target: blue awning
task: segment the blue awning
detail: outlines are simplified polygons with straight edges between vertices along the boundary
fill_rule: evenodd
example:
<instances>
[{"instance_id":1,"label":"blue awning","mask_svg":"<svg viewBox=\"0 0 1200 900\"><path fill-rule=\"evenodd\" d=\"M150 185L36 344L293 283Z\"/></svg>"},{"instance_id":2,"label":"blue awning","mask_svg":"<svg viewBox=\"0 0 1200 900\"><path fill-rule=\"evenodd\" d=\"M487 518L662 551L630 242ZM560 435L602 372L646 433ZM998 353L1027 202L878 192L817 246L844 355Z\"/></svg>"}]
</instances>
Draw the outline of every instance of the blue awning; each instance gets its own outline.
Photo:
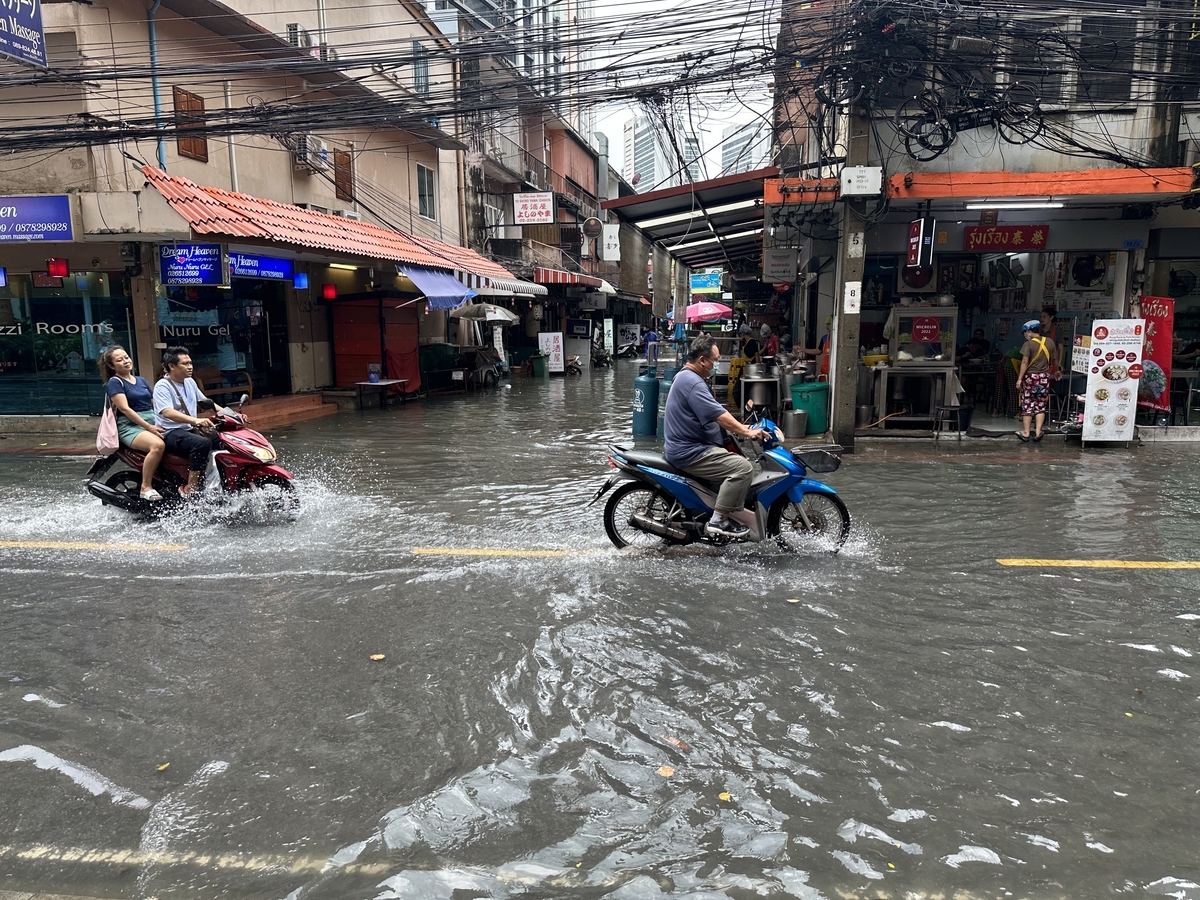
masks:
<instances>
[{"instance_id":1,"label":"blue awning","mask_svg":"<svg viewBox=\"0 0 1200 900\"><path fill-rule=\"evenodd\" d=\"M452 309L477 296L477 292L469 288L450 274L446 272L412 266L398 266L399 271L411 279L424 294L430 309Z\"/></svg>"}]
</instances>

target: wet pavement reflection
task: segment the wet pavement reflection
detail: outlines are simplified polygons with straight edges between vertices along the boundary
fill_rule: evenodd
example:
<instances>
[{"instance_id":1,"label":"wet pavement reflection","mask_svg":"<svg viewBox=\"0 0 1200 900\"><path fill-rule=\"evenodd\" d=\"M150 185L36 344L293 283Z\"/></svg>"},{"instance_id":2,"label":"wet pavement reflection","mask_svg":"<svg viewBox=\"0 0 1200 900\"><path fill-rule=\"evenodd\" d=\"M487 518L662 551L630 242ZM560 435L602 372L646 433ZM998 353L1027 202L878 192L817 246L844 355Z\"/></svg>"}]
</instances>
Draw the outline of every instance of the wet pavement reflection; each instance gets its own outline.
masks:
<instances>
[{"instance_id":1,"label":"wet pavement reflection","mask_svg":"<svg viewBox=\"0 0 1200 900\"><path fill-rule=\"evenodd\" d=\"M251 505L142 523L101 507L82 490L85 457L0 456L0 823L0 888L97 896L319 898L615 897L1090 897L1113 894L1197 898L1198 601L1196 570L1002 567L996 559L1196 560L1200 455L1164 447L1086 451L1059 445L886 443L866 444L831 477L855 519L849 544L839 557L791 555L764 546L619 553L606 540L599 507L583 507L606 477L605 442L628 439L633 363L577 379L513 379L508 389L302 423L271 435L302 491L298 520L281 523ZM125 551L33 546L45 542L158 544Z\"/></svg>"}]
</instances>

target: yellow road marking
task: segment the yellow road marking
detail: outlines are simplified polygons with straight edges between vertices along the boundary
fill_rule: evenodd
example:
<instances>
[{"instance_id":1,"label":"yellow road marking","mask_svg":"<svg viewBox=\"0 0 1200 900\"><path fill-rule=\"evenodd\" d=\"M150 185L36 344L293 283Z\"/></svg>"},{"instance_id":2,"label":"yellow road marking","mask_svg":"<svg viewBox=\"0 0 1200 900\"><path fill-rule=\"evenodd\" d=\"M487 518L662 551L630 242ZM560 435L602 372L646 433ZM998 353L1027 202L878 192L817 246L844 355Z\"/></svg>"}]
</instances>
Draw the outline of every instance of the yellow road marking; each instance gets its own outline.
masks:
<instances>
[{"instance_id":1,"label":"yellow road marking","mask_svg":"<svg viewBox=\"0 0 1200 900\"><path fill-rule=\"evenodd\" d=\"M188 545L157 543L119 543L51 541L0 541L0 548L25 549L97 550L136 551L183 551L189 549Z\"/></svg>"},{"instance_id":2,"label":"yellow road marking","mask_svg":"<svg viewBox=\"0 0 1200 900\"><path fill-rule=\"evenodd\" d=\"M1147 569L1200 569L1200 561L1150 561L1128 560L1090 560L1068 559L996 559L1001 566L1018 567L1098 568Z\"/></svg>"},{"instance_id":3,"label":"yellow road marking","mask_svg":"<svg viewBox=\"0 0 1200 900\"><path fill-rule=\"evenodd\" d=\"M501 557L560 557L570 555L578 555L575 551L561 550L517 549L493 548L439 548L419 547L412 550L413 555L448 556Z\"/></svg>"}]
</instances>

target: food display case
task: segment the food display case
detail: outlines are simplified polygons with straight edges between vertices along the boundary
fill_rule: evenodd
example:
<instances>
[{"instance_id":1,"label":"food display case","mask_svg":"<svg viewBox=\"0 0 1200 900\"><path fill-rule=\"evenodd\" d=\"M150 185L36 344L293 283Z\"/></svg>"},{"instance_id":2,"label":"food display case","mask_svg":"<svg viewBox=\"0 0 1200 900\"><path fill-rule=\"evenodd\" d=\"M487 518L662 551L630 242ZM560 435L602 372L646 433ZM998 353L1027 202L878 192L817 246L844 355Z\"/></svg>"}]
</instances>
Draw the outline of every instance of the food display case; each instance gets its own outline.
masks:
<instances>
[{"instance_id":1,"label":"food display case","mask_svg":"<svg viewBox=\"0 0 1200 900\"><path fill-rule=\"evenodd\" d=\"M895 328L891 336L889 345L891 365L896 368L939 366L953 366L957 343L958 307L940 307L897 307L894 311Z\"/></svg>"}]
</instances>

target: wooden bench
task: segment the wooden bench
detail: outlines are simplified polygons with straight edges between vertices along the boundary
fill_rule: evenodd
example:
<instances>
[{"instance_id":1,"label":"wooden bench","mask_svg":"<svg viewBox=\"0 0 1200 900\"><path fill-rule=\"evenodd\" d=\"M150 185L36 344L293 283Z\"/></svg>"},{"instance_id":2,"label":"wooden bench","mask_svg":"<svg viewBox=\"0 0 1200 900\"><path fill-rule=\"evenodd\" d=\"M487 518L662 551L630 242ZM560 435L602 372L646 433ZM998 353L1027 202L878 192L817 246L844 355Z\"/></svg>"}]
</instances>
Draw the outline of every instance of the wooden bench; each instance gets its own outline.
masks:
<instances>
[{"instance_id":1,"label":"wooden bench","mask_svg":"<svg viewBox=\"0 0 1200 900\"><path fill-rule=\"evenodd\" d=\"M235 400L244 393L249 395L249 399L253 401L253 385L251 377L247 371L241 369L224 372L216 367L196 367L192 376L205 396L212 398L233 396ZM230 385L225 383L227 378L231 381L239 380L238 375L242 383Z\"/></svg>"}]
</instances>

